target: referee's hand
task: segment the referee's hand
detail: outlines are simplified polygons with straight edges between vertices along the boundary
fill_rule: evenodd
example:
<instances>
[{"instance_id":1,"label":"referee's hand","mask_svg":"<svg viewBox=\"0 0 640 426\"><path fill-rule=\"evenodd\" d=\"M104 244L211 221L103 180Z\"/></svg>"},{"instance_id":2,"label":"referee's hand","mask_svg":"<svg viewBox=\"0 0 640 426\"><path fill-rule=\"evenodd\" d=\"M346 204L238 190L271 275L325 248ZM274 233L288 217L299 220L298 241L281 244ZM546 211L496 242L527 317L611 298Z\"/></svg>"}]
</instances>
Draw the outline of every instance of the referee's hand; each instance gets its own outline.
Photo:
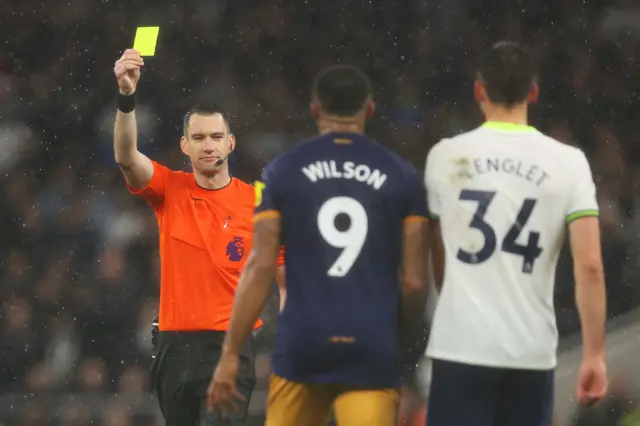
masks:
<instances>
[{"instance_id":1,"label":"referee's hand","mask_svg":"<svg viewBox=\"0 0 640 426\"><path fill-rule=\"evenodd\" d=\"M236 381L239 368L239 358L238 354L227 353L223 352L214 373L207 391L207 407L209 411L218 410L223 418L227 418L229 406L236 411L238 410L237 402L247 400L236 388Z\"/></svg>"},{"instance_id":2,"label":"referee's hand","mask_svg":"<svg viewBox=\"0 0 640 426\"><path fill-rule=\"evenodd\" d=\"M136 90L137 85L140 78L140 71L144 63L142 56L140 56L139 52L133 49L127 49L119 59L115 62L114 71L118 84L120 92L125 95L132 95Z\"/></svg>"}]
</instances>

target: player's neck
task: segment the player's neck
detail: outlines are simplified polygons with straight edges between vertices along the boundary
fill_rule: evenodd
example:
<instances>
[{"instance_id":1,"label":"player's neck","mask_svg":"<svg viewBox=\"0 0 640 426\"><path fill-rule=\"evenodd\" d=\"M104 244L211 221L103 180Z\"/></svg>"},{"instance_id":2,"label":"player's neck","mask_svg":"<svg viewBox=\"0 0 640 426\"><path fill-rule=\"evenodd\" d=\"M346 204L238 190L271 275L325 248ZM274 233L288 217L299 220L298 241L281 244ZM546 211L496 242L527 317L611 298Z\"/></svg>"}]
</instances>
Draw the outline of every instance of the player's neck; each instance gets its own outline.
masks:
<instances>
[{"instance_id":1,"label":"player's neck","mask_svg":"<svg viewBox=\"0 0 640 426\"><path fill-rule=\"evenodd\" d=\"M320 118L317 123L319 132L321 135L329 133L364 133L364 121L360 122L361 121L354 118L328 117Z\"/></svg>"},{"instance_id":2,"label":"player's neck","mask_svg":"<svg viewBox=\"0 0 640 426\"><path fill-rule=\"evenodd\" d=\"M223 188L229 184L231 179L228 168L228 164L225 164L224 168L219 171L215 174L210 176L204 175L194 169L194 177L197 184L199 187L206 189L214 190Z\"/></svg>"},{"instance_id":3,"label":"player's neck","mask_svg":"<svg viewBox=\"0 0 640 426\"><path fill-rule=\"evenodd\" d=\"M487 122L494 122L507 123L521 125L528 125L528 109L526 104L508 108L496 105L486 105L484 108L484 114Z\"/></svg>"}]
</instances>

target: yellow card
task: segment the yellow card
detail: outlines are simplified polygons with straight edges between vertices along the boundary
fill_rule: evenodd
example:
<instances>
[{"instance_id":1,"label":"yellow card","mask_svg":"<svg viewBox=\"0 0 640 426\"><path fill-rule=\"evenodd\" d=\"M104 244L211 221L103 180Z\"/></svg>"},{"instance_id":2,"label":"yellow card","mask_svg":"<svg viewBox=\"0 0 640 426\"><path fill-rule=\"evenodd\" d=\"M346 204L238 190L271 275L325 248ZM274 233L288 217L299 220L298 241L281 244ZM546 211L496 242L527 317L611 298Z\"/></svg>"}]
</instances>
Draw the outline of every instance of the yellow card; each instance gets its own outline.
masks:
<instances>
[{"instance_id":1,"label":"yellow card","mask_svg":"<svg viewBox=\"0 0 640 426\"><path fill-rule=\"evenodd\" d=\"M159 27L137 27L133 48L139 52L141 56L154 56L159 32Z\"/></svg>"}]
</instances>

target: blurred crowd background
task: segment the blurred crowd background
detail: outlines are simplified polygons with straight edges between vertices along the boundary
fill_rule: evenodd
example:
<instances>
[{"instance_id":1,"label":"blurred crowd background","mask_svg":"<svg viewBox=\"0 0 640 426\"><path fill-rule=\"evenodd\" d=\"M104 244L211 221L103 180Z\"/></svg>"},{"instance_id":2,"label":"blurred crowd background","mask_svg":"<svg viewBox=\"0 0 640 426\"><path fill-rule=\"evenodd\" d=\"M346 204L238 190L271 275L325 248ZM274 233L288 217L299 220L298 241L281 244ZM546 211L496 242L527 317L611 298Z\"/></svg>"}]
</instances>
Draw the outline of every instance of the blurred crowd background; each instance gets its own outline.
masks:
<instances>
[{"instance_id":1,"label":"blurred crowd background","mask_svg":"<svg viewBox=\"0 0 640 426\"><path fill-rule=\"evenodd\" d=\"M601 209L610 319L640 306L640 238L640 6L637 1L565 0L531 2L510 0L278 1L193 0L189 1L52 0L47 2L0 0L0 295L0 422L7 426L123 426L159 424L148 375L150 360L150 325L158 303L157 229L153 213L143 202L128 194L112 155L112 136L116 89L112 66L123 50L131 46L137 25L160 25L161 31L156 57L146 59L138 94L139 144L143 152L175 169L189 168L178 147L182 116L193 103L214 101L228 108L239 147L232 158L232 174L251 182L269 159L316 131L307 111L312 76L325 65L342 62L360 66L373 78L378 111L370 126L371 135L422 169L428 149L441 138L472 129L482 122L472 97L473 64L478 52L488 44L505 38L525 43L539 59L542 94L530 117L533 125L555 138L584 149L593 167ZM557 304L559 326L564 337L578 329L570 260L565 253L558 271ZM276 322L276 293L265 316L268 326L262 336L258 360L259 388L264 388L269 368L269 351ZM253 420L260 425L259 407Z\"/></svg>"}]
</instances>

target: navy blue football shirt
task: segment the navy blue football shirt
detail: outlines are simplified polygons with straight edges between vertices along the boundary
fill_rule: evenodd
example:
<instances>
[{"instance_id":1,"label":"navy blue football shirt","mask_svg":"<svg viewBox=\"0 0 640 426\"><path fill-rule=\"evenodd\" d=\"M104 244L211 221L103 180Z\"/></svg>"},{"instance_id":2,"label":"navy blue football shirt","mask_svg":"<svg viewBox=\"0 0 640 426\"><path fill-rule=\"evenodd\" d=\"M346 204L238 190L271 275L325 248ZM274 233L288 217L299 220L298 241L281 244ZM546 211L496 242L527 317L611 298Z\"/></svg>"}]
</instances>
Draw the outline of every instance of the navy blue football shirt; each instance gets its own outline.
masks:
<instances>
[{"instance_id":1,"label":"navy blue football shirt","mask_svg":"<svg viewBox=\"0 0 640 426\"><path fill-rule=\"evenodd\" d=\"M273 360L274 373L289 380L303 382L335 383L383 388L397 386L399 379L397 342L402 232L404 221L414 217L427 218L426 193L417 171L394 153L363 135L352 133L329 133L303 142L270 163L265 169L259 183L256 214L263 217L272 215L281 217L285 258L287 297L286 304L278 322L278 330Z\"/></svg>"}]
</instances>

